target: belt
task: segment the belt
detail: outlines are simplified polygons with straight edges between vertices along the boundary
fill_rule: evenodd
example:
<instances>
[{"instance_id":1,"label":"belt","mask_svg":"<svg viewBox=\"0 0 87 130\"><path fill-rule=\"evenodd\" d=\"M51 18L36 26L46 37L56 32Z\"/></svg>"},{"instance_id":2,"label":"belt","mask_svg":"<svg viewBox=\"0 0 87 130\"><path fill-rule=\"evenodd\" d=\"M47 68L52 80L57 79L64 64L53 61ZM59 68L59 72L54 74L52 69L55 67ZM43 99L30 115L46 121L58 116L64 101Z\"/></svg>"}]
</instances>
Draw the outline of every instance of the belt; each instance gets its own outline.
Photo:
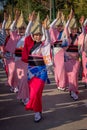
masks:
<instances>
[{"instance_id":1,"label":"belt","mask_svg":"<svg viewBox=\"0 0 87 130\"><path fill-rule=\"evenodd\" d=\"M16 58L17 57L21 57L23 55L20 53L15 53Z\"/></svg>"},{"instance_id":2,"label":"belt","mask_svg":"<svg viewBox=\"0 0 87 130\"><path fill-rule=\"evenodd\" d=\"M54 44L54 47L61 47L61 44Z\"/></svg>"},{"instance_id":3,"label":"belt","mask_svg":"<svg viewBox=\"0 0 87 130\"><path fill-rule=\"evenodd\" d=\"M45 65L44 61L42 57L30 56L28 58L28 62L30 66L44 66Z\"/></svg>"},{"instance_id":4,"label":"belt","mask_svg":"<svg viewBox=\"0 0 87 130\"><path fill-rule=\"evenodd\" d=\"M52 47L51 48L57 47L61 47L62 49L61 44L54 44L50 46Z\"/></svg>"},{"instance_id":5,"label":"belt","mask_svg":"<svg viewBox=\"0 0 87 130\"><path fill-rule=\"evenodd\" d=\"M66 51L69 52L77 52L78 54L78 46L74 45L70 45Z\"/></svg>"},{"instance_id":6,"label":"belt","mask_svg":"<svg viewBox=\"0 0 87 130\"><path fill-rule=\"evenodd\" d=\"M11 57L15 57L15 54L12 53L7 51L5 54L5 57L10 58Z\"/></svg>"},{"instance_id":7,"label":"belt","mask_svg":"<svg viewBox=\"0 0 87 130\"><path fill-rule=\"evenodd\" d=\"M21 57L22 55L22 49L16 49L15 52L15 56L17 57Z\"/></svg>"}]
</instances>

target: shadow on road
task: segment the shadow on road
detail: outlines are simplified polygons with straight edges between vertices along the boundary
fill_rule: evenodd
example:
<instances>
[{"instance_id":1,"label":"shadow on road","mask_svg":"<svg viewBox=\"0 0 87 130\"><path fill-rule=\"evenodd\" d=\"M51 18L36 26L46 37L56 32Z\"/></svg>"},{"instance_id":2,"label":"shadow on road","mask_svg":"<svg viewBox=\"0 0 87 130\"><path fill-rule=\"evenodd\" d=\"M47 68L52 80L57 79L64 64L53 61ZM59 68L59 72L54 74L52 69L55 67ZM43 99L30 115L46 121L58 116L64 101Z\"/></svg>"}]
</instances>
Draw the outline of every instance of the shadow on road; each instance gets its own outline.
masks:
<instances>
[{"instance_id":1,"label":"shadow on road","mask_svg":"<svg viewBox=\"0 0 87 130\"><path fill-rule=\"evenodd\" d=\"M43 94L43 117L44 119L39 123L34 123L33 121L33 117L34 113L31 111L25 111L23 104L22 104L16 99L16 95L15 93L11 93L9 89L9 86L5 86L6 75L2 68L0 68L0 130L68 130L87 130L87 89L84 88L84 84L80 82L79 85L79 89L80 91L79 96L79 100L77 101L75 101L71 98L70 97L69 92L61 92L57 90L56 85L54 81L54 78L51 79L51 84L46 84ZM83 123L84 121L84 125Z\"/></svg>"}]
</instances>

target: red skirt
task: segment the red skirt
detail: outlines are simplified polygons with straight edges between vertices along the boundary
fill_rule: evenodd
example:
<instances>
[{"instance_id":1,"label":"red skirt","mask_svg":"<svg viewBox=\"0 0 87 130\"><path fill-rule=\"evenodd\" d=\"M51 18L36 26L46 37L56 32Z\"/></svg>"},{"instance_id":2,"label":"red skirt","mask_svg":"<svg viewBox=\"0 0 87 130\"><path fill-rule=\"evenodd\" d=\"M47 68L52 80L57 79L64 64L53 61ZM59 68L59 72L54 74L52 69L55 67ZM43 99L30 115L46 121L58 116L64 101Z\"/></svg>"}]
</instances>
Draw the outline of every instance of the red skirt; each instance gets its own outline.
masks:
<instances>
[{"instance_id":1,"label":"red skirt","mask_svg":"<svg viewBox=\"0 0 87 130\"><path fill-rule=\"evenodd\" d=\"M28 103L25 107L26 110L33 110L35 112L42 112L42 94L45 83L44 81L37 77L33 77L29 82L29 93L30 99Z\"/></svg>"}]
</instances>

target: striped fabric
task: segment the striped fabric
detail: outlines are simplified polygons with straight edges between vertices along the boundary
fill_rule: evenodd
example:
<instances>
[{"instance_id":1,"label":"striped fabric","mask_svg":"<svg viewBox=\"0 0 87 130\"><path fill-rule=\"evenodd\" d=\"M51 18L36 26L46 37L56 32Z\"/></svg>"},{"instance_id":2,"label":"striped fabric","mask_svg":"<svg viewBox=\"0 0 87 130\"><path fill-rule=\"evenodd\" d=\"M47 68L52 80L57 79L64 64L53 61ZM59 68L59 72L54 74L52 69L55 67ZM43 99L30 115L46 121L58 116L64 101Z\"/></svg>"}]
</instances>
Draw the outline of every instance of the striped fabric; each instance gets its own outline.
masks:
<instances>
[{"instance_id":1,"label":"striped fabric","mask_svg":"<svg viewBox=\"0 0 87 130\"><path fill-rule=\"evenodd\" d=\"M78 46L76 45L70 45L67 50L67 52L78 52Z\"/></svg>"},{"instance_id":2,"label":"striped fabric","mask_svg":"<svg viewBox=\"0 0 87 130\"><path fill-rule=\"evenodd\" d=\"M5 31L1 32L0 30L0 45L3 45L5 43L6 35Z\"/></svg>"}]
</instances>

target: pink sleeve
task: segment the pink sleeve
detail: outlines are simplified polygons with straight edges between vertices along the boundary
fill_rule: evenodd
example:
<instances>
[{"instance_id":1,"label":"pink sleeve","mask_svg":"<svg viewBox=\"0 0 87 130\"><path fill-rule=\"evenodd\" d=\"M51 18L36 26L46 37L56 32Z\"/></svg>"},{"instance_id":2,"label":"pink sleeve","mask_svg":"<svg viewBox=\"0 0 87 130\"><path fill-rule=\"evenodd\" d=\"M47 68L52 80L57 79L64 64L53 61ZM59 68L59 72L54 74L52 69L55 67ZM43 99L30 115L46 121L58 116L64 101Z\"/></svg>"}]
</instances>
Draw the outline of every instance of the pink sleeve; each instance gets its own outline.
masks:
<instances>
[{"instance_id":1,"label":"pink sleeve","mask_svg":"<svg viewBox=\"0 0 87 130\"><path fill-rule=\"evenodd\" d=\"M57 29L51 28L49 29L51 30L49 30L52 43L56 42L57 40L58 33Z\"/></svg>"},{"instance_id":2,"label":"pink sleeve","mask_svg":"<svg viewBox=\"0 0 87 130\"><path fill-rule=\"evenodd\" d=\"M64 33L65 33L68 40L68 42L69 46L71 42L69 30L69 21L67 21L67 22L64 29Z\"/></svg>"},{"instance_id":3,"label":"pink sleeve","mask_svg":"<svg viewBox=\"0 0 87 130\"><path fill-rule=\"evenodd\" d=\"M78 45L81 46L82 51L83 49L84 37L84 33L81 33L78 38Z\"/></svg>"}]
</instances>

